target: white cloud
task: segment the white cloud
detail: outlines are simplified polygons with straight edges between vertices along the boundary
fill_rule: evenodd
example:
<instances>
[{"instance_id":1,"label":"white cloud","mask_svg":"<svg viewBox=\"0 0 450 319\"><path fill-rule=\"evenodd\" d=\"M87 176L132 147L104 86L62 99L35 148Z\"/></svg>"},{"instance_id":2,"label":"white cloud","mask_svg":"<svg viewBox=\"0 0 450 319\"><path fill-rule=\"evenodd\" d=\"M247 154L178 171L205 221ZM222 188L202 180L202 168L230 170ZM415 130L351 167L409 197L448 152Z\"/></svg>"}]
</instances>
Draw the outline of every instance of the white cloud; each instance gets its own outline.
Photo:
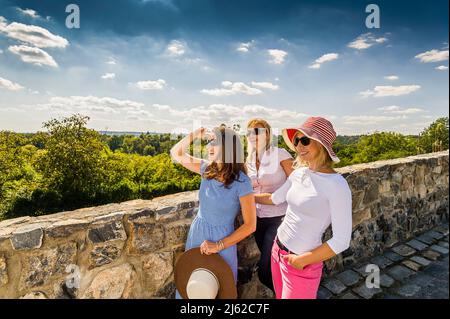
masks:
<instances>
[{"instance_id":1,"label":"white cloud","mask_svg":"<svg viewBox=\"0 0 450 319\"><path fill-rule=\"evenodd\" d=\"M239 52L245 53L249 52L249 51L254 44L254 41L250 41L252 42L242 43L240 43L236 50Z\"/></svg>"},{"instance_id":2,"label":"white cloud","mask_svg":"<svg viewBox=\"0 0 450 319\"><path fill-rule=\"evenodd\" d=\"M388 41L388 39L384 37L380 37L382 38L376 38L375 41L377 43L384 43Z\"/></svg>"},{"instance_id":3,"label":"white cloud","mask_svg":"<svg viewBox=\"0 0 450 319\"><path fill-rule=\"evenodd\" d=\"M139 123L134 123L131 127L123 123L130 120L151 121L153 130L163 132L178 131L192 128L193 121L201 121L201 125L211 127L224 123L229 125L241 124L243 128L249 118L261 117L270 119L271 124L274 129L295 125L305 120L309 115L292 110L256 105L240 105L214 104L206 106L185 107L177 109L168 105L155 104L147 106L143 103L127 100L122 100L110 97L84 96L55 96L49 98L48 103L25 105L21 105L21 110L43 112L56 116L77 113L92 115L93 121L99 123L100 120L104 129L105 126L125 129L138 129Z\"/></svg>"},{"instance_id":4,"label":"white cloud","mask_svg":"<svg viewBox=\"0 0 450 319\"><path fill-rule=\"evenodd\" d=\"M166 81L162 79L159 79L155 81L150 80L148 81L140 81L136 83L136 87L142 90L163 90L167 85Z\"/></svg>"},{"instance_id":5,"label":"white cloud","mask_svg":"<svg viewBox=\"0 0 450 319\"><path fill-rule=\"evenodd\" d=\"M102 76L101 78L106 80L111 79L115 79L116 76L115 73L107 73L103 75Z\"/></svg>"},{"instance_id":6,"label":"white cloud","mask_svg":"<svg viewBox=\"0 0 450 319\"><path fill-rule=\"evenodd\" d=\"M395 114L404 115L414 114L426 112L426 110L419 108L403 108L399 106L393 105L391 106L387 106L378 108L378 110L383 111L383 113Z\"/></svg>"},{"instance_id":7,"label":"white cloud","mask_svg":"<svg viewBox=\"0 0 450 319\"><path fill-rule=\"evenodd\" d=\"M4 52L1 48L0 50L0 54L3 54Z\"/></svg>"},{"instance_id":8,"label":"white cloud","mask_svg":"<svg viewBox=\"0 0 450 319\"><path fill-rule=\"evenodd\" d=\"M386 123L387 122L397 121L401 120L406 119L406 115L392 116L383 116L363 115L359 115L353 116L347 115L349 116L343 116L342 118L345 125L359 126L382 125Z\"/></svg>"},{"instance_id":9,"label":"white cloud","mask_svg":"<svg viewBox=\"0 0 450 319\"><path fill-rule=\"evenodd\" d=\"M154 104L152 106L157 109L157 110L162 111L170 110L172 108L168 105Z\"/></svg>"},{"instance_id":10,"label":"white cloud","mask_svg":"<svg viewBox=\"0 0 450 319\"><path fill-rule=\"evenodd\" d=\"M448 66L441 65L437 67L434 69L441 71L446 71L448 70Z\"/></svg>"},{"instance_id":11,"label":"white cloud","mask_svg":"<svg viewBox=\"0 0 450 319\"><path fill-rule=\"evenodd\" d=\"M31 47L23 45L18 46L11 46L7 49L11 52L19 56L23 62L29 63L40 66L46 65L52 67L58 67L58 65L54 59L48 53L41 49L35 47Z\"/></svg>"},{"instance_id":12,"label":"white cloud","mask_svg":"<svg viewBox=\"0 0 450 319\"><path fill-rule=\"evenodd\" d=\"M380 38L375 37L372 33L367 33L361 35L353 41L348 44L347 46L354 49L359 50L364 50L369 48L376 44L381 44L386 42L389 40L385 37L378 37Z\"/></svg>"},{"instance_id":13,"label":"white cloud","mask_svg":"<svg viewBox=\"0 0 450 319\"><path fill-rule=\"evenodd\" d=\"M416 55L415 58L420 60L423 63L429 63L436 62L445 61L449 59L449 50L444 50L438 51L440 50L432 49L434 50L427 51L423 53Z\"/></svg>"},{"instance_id":14,"label":"white cloud","mask_svg":"<svg viewBox=\"0 0 450 319\"><path fill-rule=\"evenodd\" d=\"M251 82L252 86L255 87L264 89L277 90L278 90L279 86L269 82Z\"/></svg>"},{"instance_id":15,"label":"white cloud","mask_svg":"<svg viewBox=\"0 0 450 319\"><path fill-rule=\"evenodd\" d=\"M178 40L174 40L170 42L166 49L169 56L177 57L185 54L187 46L186 43Z\"/></svg>"},{"instance_id":16,"label":"white cloud","mask_svg":"<svg viewBox=\"0 0 450 319\"><path fill-rule=\"evenodd\" d=\"M144 104L138 102L127 100L120 100L115 98L107 97L85 96L71 96L67 97L52 97L48 103L43 104L39 104L36 106L37 110L44 111L61 111L69 113L79 112L82 113L98 112L96 113L118 114L123 113L128 114L135 113L143 110Z\"/></svg>"},{"instance_id":17,"label":"white cloud","mask_svg":"<svg viewBox=\"0 0 450 319\"><path fill-rule=\"evenodd\" d=\"M279 128L286 127L286 125L298 125L298 123L304 120L309 115L302 113L285 109L267 107L259 105L239 105L217 104L213 104L208 106L200 106L181 111L170 108L169 114L175 118L173 119L182 119L182 122L187 124L187 127L192 127L192 120L201 121L202 125L213 126L217 125L221 123L232 124L240 123L245 125L244 121L246 121L251 118L260 117L270 119L273 128Z\"/></svg>"},{"instance_id":18,"label":"white cloud","mask_svg":"<svg viewBox=\"0 0 450 319\"><path fill-rule=\"evenodd\" d=\"M65 38L53 34L48 30L38 26L32 25L28 25L20 23L14 22L8 25L6 21L7 20L0 16L0 33L4 33L8 37L19 41L25 43L33 45L39 48L65 48L70 43Z\"/></svg>"},{"instance_id":19,"label":"white cloud","mask_svg":"<svg viewBox=\"0 0 450 319\"><path fill-rule=\"evenodd\" d=\"M400 86L377 86L372 90L367 90L359 93L364 97L370 97L368 96L378 97L397 96L406 95L416 91L420 89L422 87L419 85L404 85Z\"/></svg>"},{"instance_id":20,"label":"white cloud","mask_svg":"<svg viewBox=\"0 0 450 319\"><path fill-rule=\"evenodd\" d=\"M323 55L317 59L316 59L314 64L310 65L309 68L315 69L319 69L323 63L324 63L338 59L339 55L340 54L334 53L329 53Z\"/></svg>"},{"instance_id":21,"label":"white cloud","mask_svg":"<svg viewBox=\"0 0 450 319\"><path fill-rule=\"evenodd\" d=\"M383 77L387 80L392 81L398 80L399 78L398 76L394 75L391 75Z\"/></svg>"},{"instance_id":22,"label":"white cloud","mask_svg":"<svg viewBox=\"0 0 450 319\"><path fill-rule=\"evenodd\" d=\"M270 63L275 64L283 64L286 56L289 54L285 51L277 49L270 49L269 51L268 49L268 53L271 57L271 60L269 60Z\"/></svg>"},{"instance_id":23,"label":"white cloud","mask_svg":"<svg viewBox=\"0 0 450 319\"><path fill-rule=\"evenodd\" d=\"M115 65L118 63L112 58L111 58L105 63L111 65Z\"/></svg>"},{"instance_id":24,"label":"white cloud","mask_svg":"<svg viewBox=\"0 0 450 319\"><path fill-rule=\"evenodd\" d=\"M15 83L7 79L0 77L0 89L4 89L12 91L18 91L24 89L24 87L17 83Z\"/></svg>"},{"instance_id":25,"label":"white cloud","mask_svg":"<svg viewBox=\"0 0 450 319\"><path fill-rule=\"evenodd\" d=\"M200 92L207 95L218 96L227 96L239 94L239 93L247 95L257 95L262 93L262 91L256 88L251 87L241 82L235 82L235 83L228 81L223 81L222 84L223 88L209 89L204 89Z\"/></svg>"},{"instance_id":26,"label":"white cloud","mask_svg":"<svg viewBox=\"0 0 450 319\"><path fill-rule=\"evenodd\" d=\"M18 7L17 6L17 10L22 14L25 15L34 19L39 18L41 18L40 17L36 11L31 9L22 9Z\"/></svg>"}]
</instances>

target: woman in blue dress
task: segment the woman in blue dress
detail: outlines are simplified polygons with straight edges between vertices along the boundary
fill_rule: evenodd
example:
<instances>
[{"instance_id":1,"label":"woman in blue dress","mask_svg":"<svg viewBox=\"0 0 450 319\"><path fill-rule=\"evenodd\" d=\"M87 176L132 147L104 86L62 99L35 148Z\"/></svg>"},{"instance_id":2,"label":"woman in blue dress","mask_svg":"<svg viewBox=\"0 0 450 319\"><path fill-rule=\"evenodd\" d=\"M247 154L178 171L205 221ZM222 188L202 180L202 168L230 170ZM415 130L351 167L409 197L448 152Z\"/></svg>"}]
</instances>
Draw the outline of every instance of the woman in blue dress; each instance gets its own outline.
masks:
<instances>
[{"instance_id":1,"label":"woman in blue dress","mask_svg":"<svg viewBox=\"0 0 450 319\"><path fill-rule=\"evenodd\" d=\"M256 209L251 181L246 173L243 148L239 136L231 129L222 126L214 129L209 135L203 127L191 133L172 148L171 153L173 160L190 170L202 175L199 193L199 210L191 225L188 235L185 250L200 247L201 252L206 255L217 253L228 263L234 275L235 284L237 280L237 251L236 244L252 234L256 228ZM188 155L188 149L196 138L207 138L209 142L207 146L208 161ZM234 225L235 219L239 212L242 212L243 224L235 230ZM176 299L181 298L177 290Z\"/></svg>"}]
</instances>

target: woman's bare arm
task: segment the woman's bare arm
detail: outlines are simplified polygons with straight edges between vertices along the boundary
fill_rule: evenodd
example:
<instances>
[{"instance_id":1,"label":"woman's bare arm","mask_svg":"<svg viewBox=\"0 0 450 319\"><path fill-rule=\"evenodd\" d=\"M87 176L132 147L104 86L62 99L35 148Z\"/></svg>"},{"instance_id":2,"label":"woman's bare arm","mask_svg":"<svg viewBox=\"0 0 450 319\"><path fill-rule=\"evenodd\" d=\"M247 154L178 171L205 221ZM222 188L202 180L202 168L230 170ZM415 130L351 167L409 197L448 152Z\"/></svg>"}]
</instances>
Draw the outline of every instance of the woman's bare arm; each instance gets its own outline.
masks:
<instances>
[{"instance_id":1,"label":"woman's bare arm","mask_svg":"<svg viewBox=\"0 0 450 319\"><path fill-rule=\"evenodd\" d=\"M272 203L272 197L271 199L272 194L270 193L263 193L259 194L254 194L255 202L259 204L270 205L274 205L273 201Z\"/></svg>"},{"instance_id":2,"label":"woman's bare arm","mask_svg":"<svg viewBox=\"0 0 450 319\"><path fill-rule=\"evenodd\" d=\"M241 241L255 232L256 228L256 209L255 205L254 194L250 194L240 198L241 209L243 217L243 224L238 228L229 236L222 239L225 249L236 244Z\"/></svg>"},{"instance_id":3,"label":"woman's bare arm","mask_svg":"<svg viewBox=\"0 0 450 319\"><path fill-rule=\"evenodd\" d=\"M187 169L193 172L200 174L201 159L192 156L188 154L188 149L193 142L197 138L201 138L203 133L205 129L201 128L193 132L188 135L175 145L170 151L171 156L174 161L180 164Z\"/></svg>"},{"instance_id":4,"label":"woman's bare arm","mask_svg":"<svg viewBox=\"0 0 450 319\"><path fill-rule=\"evenodd\" d=\"M280 164L284 171L287 177L289 177L292 172L294 171L293 164L294 161L291 159L287 159L285 160L280 162Z\"/></svg>"}]
</instances>

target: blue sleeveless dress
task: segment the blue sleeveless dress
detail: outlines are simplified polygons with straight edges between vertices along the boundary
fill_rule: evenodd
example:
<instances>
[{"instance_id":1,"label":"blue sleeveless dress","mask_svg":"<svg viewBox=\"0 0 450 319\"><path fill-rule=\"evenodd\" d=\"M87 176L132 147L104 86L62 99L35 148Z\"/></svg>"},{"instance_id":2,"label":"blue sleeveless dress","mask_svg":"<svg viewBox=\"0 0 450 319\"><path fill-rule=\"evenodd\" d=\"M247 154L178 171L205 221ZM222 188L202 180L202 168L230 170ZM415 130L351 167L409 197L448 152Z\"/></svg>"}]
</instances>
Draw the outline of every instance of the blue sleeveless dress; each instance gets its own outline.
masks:
<instances>
[{"instance_id":1,"label":"blue sleeveless dress","mask_svg":"<svg viewBox=\"0 0 450 319\"><path fill-rule=\"evenodd\" d=\"M187 250L200 246L206 240L216 242L228 236L234 232L234 225L235 219L240 211L240 198L253 192L251 181L247 175L241 172L238 179L226 188L223 184L214 179L210 180L203 178L203 174L210 163L207 161L201 161L201 173L202 177L199 191L199 210L190 227L185 248ZM218 253L230 266L234 276L235 282L237 282L237 247L234 245ZM177 290L175 298L180 299L181 297Z\"/></svg>"}]
</instances>

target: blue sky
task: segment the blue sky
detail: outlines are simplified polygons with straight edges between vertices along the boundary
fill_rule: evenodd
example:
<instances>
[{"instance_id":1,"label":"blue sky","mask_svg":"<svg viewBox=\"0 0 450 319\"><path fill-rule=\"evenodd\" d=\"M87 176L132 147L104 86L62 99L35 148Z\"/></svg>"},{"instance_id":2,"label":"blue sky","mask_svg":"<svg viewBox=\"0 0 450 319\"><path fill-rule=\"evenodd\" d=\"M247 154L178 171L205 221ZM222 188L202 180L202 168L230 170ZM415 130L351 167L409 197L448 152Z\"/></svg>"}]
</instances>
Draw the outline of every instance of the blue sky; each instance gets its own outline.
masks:
<instances>
[{"instance_id":1,"label":"blue sky","mask_svg":"<svg viewBox=\"0 0 450 319\"><path fill-rule=\"evenodd\" d=\"M252 117L265 117L276 129L298 125L311 115L326 117L332 121L338 134L358 134L376 131L393 131L416 134L438 117L448 115L449 98L448 85L448 1L435 0L431 4L424 1L377 1L381 14L381 29L368 29L365 25L365 6L371 2L354 0L326 1L287 1L250 0L230 1L208 0L142 0L22 1L0 0L0 129L27 132L42 130L42 122L51 118L77 113L89 115L91 119L89 126L98 130L147 131L169 132L190 129L195 125L213 126L223 122L244 124ZM68 29L65 25L66 16L65 7L76 2L81 12L79 29Z\"/></svg>"}]
</instances>

